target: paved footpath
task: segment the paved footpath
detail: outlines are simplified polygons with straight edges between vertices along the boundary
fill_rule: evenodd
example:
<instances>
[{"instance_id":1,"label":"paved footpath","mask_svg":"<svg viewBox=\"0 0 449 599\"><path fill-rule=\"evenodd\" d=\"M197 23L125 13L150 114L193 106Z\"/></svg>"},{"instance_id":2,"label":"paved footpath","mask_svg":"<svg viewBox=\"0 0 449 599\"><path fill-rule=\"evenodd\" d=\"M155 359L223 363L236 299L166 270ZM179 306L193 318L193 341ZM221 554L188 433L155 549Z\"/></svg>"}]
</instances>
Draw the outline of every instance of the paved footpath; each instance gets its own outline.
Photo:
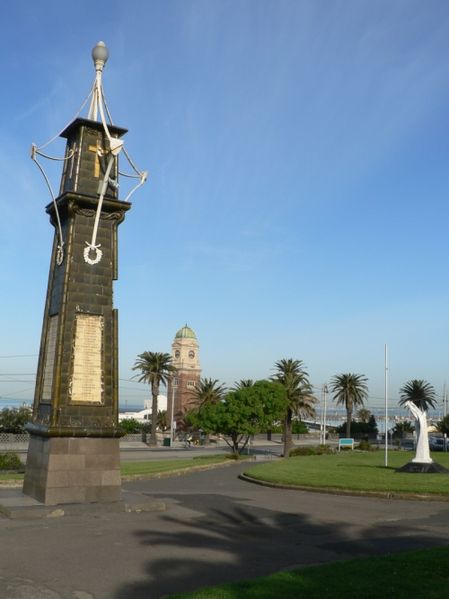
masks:
<instances>
[{"instance_id":1,"label":"paved footpath","mask_svg":"<svg viewBox=\"0 0 449 599\"><path fill-rule=\"evenodd\" d=\"M264 575L297 565L322 563L333 560L449 544L449 503L425 502L349 497L266 488L239 480L237 476L248 464L236 464L228 467L183 476L124 484L125 488L167 502L166 512L138 513L117 513L106 507L63 517L29 521L0 519L1 556L0 561L0 598L5 599L156 599L170 593L191 590L202 586Z\"/></svg>"}]
</instances>

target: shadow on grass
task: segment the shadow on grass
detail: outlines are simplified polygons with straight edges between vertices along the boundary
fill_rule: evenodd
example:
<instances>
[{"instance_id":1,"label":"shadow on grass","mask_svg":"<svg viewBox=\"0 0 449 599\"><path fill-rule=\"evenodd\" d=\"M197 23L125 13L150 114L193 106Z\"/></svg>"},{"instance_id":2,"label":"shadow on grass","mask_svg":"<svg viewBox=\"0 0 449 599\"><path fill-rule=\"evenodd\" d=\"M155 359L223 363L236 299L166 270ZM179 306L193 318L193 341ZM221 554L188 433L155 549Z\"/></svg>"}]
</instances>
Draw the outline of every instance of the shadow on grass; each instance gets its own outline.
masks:
<instances>
[{"instance_id":1,"label":"shadow on grass","mask_svg":"<svg viewBox=\"0 0 449 599\"><path fill-rule=\"evenodd\" d=\"M243 497L224 493L194 494L171 494L175 505L172 511L179 515L171 515L170 511L159 516L155 525L133 532L140 540L142 551L148 559L144 579L121 586L114 599L156 599L174 593L185 592L225 582L255 578L300 565L314 564L359 557L441 545L445 542L440 536L425 534L420 529L393 523L385 523L365 528L356 534L350 525L337 524L329 526L300 513L286 513L250 505ZM268 592L257 597L278 597ZM238 594L225 597L239 599Z\"/></svg>"}]
</instances>

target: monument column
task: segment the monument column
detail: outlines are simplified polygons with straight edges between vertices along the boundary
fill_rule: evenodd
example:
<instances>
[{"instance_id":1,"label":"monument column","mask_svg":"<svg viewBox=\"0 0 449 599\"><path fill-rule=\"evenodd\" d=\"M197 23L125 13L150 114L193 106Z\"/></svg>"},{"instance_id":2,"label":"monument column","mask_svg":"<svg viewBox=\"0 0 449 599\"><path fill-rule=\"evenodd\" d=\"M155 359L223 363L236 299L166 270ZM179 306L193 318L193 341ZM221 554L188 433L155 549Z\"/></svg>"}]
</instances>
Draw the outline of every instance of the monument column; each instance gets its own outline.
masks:
<instances>
[{"instance_id":1,"label":"monument column","mask_svg":"<svg viewBox=\"0 0 449 599\"><path fill-rule=\"evenodd\" d=\"M27 427L30 434L30 440L23 492L46 504L120 500L121 493L118 414L118 340L117 311L113 307L113 281L117 279L117 230L131 204L118 198L118 159L126 130L105 122L102 101L101 72L107 59L107 50L101 41L93 51L97 77L88 118L77 118L59 135L66 139L66 151L59 195L46 209L55 231L45 307L32 420ZM95 120L99 109L103 120ZM40 154L34 145L33 154Z\"/></svg>"}]
</instances>

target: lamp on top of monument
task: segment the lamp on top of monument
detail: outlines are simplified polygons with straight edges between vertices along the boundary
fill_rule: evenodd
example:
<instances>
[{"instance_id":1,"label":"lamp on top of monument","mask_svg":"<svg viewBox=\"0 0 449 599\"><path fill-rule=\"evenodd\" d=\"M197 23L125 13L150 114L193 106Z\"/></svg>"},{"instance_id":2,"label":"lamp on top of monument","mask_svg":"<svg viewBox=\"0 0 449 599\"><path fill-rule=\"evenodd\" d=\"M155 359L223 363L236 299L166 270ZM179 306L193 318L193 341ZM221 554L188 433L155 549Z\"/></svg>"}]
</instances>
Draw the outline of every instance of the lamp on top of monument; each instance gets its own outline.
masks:
<instances>
[{"instance_id":1,"label":"lamp on top of monument","mask_svg":"<svg viewBox=\"0 0 449 599\"><path fill-rule=\"evenodd\" d=\"M118 312L113 306L113 282L118 276L117 236L119 226L131 206L129 200L134 191L145 182L148 173L138 170L124 147L123 137L128 130L114 125L103 92L102 72L109 55L104 42L99 42L91 53L95 64L95 79L90 92L74 119L59 134L66 142L59 191L57 197L39 158L54 159L42 151L56 138L39 147L33 144L31 156L43 174L52 200L45 208L55 229L43 323L32 418L27 427L31 435L23 492L46 504L119 500L121 491L119 463L118 388ZM125 181L134 181L125 198L119 200L119 175L125 175ZM122 155L133 171L126 174L119 171L119 159ZM90 98L87 118L79 116Z\"/></svg>"}]
</instances>

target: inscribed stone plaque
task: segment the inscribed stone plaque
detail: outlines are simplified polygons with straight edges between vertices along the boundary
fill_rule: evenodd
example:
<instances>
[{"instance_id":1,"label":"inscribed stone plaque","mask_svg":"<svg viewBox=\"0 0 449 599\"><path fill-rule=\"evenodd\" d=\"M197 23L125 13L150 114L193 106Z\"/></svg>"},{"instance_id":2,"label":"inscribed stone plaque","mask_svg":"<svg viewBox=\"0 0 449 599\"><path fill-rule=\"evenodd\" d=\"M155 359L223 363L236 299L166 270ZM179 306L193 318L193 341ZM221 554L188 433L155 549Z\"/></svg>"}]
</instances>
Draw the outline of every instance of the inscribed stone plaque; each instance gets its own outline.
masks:
<instances>
[{"instance_id":1,"label":"inscribed stone plaque","mask_svg":"<svg viewBox=\"0 0 449 599\"><path fill-rule=\"evenodd\" d=\"M71 386L71 401L75 403L102 403L102 361L103 317L99 315L83 314L77 314L75 325L75 339L73 351L73 366Z\"/></svg>"},{"instance_id":2,"label":"inscribed stone plaque","mask_svg":"<svg viewBox=\"0 0 449 599\"><path fill-rule=\"evenodd\" d=\"M54 369L56 345L58 325L58 315L56 315L49 317L48 322L47 338L46 343L44 366L42 390L41 401L46 402L51 401Z\"/></svg>"}]
</instances>

